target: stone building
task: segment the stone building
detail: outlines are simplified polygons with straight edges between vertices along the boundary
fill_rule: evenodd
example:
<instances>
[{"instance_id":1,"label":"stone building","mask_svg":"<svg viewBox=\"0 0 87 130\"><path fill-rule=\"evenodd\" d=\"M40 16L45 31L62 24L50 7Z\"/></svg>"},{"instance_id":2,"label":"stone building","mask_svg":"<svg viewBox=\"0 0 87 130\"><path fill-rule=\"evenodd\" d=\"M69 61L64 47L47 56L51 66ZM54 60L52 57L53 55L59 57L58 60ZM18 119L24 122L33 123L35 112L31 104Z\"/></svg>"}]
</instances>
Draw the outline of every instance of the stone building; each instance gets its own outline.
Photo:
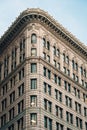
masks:
<instances>
[{"instance_id":1,"label":"stone building","mask_svg":"<svg viewBox=\"0 0 87 130\"><path fill-rule=\"evenodd\" d=\"M70 33L56 21L46 12L42 10L38 9L28 9L23 12L20 15L11 26L0 39L0 105L0 130L87 130L87 71L87 47L83 44Z\"/></svg>"}]
</instances>

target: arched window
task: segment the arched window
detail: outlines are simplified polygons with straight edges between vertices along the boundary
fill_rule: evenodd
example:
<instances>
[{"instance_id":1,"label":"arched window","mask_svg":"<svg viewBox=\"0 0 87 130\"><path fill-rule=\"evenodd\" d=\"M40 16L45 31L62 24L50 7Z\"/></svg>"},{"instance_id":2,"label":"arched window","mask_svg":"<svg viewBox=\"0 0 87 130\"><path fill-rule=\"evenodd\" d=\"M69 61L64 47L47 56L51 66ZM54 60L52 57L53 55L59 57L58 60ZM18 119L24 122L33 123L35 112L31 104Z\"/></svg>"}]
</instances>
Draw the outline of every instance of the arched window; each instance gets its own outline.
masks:
<instances>
[{"instance_id":1,"label":"arched window","mask_svg":"<svg viewBox=\"0 0 87 130\"><path fill-rule=\"evenodd\" d=\"M43 41L43 46L46 47L46 42L45 38L41 39L43 40L42 43Z\"/></svg>"},{"instance_id":2,"label":"arched window","mask_svg":"<svg viewBox=\"0 0 87 130\"><path fill-rule=\"evenodd\" d=\"M48 40L47 43L47 49L50 50L50 44Z\"/></svg>"},{"instance_id":3,"label":"arched window","mask_svg":"<svg viewBox=\"0 0 87 130\"><path fill-rule=\"evenodd\" d=\"M37 42L37 38L36 34L32 34L31 37L31 43L36 43Z\"/></svg>"}]
</instances>

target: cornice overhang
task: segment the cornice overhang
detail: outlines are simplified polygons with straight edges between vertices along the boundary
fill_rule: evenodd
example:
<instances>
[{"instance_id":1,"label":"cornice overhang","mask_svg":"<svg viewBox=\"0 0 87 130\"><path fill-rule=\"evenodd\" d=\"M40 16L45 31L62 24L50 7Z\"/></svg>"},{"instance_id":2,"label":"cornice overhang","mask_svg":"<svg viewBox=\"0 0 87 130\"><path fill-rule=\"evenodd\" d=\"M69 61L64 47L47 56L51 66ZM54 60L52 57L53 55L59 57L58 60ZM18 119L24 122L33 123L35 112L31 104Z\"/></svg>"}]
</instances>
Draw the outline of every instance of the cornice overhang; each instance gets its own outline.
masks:
<instances>
[{"instance_id":1,"label":"cornice overhang","mask_svg":"<svg viewBox=\"0 0 87 130\"><path fill-rule=\"evenodd\" d=\"M26 10L20 14L20 15L11 26L5 33L1 38L0 41L0 55L3 51L11 42L24 27L28 24L34 22L38 22L44 26L49 28L54 34L57 34L55 35L59 37L63 40L66 41L68 45L69 45L74 49L75 49L76 52L80 54L83 58L87 60L87 46L86 46L83 44L69 32L61 25L56 21L55 20L55 19L46 12L40 9L28 9Z\"/></svg>"}]
</instances>

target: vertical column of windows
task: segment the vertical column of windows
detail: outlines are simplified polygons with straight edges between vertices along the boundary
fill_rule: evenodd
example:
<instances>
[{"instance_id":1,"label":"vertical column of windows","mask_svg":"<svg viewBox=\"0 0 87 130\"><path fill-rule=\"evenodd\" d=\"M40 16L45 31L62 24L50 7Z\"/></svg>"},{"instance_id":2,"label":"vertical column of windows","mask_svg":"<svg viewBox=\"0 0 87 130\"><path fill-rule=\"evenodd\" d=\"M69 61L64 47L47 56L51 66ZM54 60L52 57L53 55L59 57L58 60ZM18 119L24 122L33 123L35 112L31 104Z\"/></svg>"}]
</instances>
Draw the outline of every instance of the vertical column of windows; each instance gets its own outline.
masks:
<instances>
[{"instance_id":1,"label":"vertical column of windows","mask_svg":"<svg viewBox=\"0 0 87 130\"><path fill-rule=\"evenodd\" d=\"M20 41L20 63L24 61L25 57L25 38L22 38Z\"/></svg>"}]
</instances>

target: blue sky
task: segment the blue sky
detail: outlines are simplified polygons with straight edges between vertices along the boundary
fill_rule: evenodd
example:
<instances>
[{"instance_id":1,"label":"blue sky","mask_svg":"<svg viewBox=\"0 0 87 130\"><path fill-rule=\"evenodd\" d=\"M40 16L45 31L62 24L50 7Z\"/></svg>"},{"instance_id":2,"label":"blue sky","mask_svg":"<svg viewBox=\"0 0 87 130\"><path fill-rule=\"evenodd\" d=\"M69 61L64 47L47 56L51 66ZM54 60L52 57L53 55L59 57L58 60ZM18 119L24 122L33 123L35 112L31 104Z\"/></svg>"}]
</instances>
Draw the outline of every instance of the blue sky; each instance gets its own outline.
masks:
<instances>
[{"instance_id":1,"label":"blue sky","mask_svg":"<svg viewBox=\"0 0 87 130\"><path fill-rule=\"evenodd\" d=\"M46 11L52 16L61 24L70 32L77 37L80 41L86 45L87 45L87 13L87 0L0 0L0 38L16 18L17 17L19 16L20 12L27 9L28 8L40 8Z\"/></svg>"}]
</instances>

